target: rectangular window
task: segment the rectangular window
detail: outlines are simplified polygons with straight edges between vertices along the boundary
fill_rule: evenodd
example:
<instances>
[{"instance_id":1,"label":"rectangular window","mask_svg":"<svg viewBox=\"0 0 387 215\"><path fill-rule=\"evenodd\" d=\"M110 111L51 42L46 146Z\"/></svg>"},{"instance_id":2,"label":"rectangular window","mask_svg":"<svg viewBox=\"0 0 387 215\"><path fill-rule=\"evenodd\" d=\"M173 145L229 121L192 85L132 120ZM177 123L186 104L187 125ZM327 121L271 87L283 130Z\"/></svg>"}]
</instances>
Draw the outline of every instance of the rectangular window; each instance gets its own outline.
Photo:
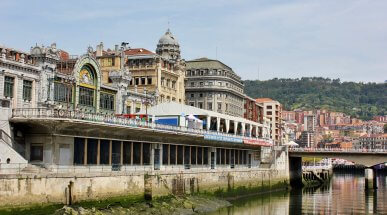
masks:
<instances>
[{"instance_id":1,"label":"rectangular window","mask_svg":"<svg viewBox=\"0 0 387 215\"><path fill-rule=\"evenodd\" d=\"M200 82L200 86L204 86L204 83L202 82Z\"/></svg>"},{"instance_id":2,"label":"rectangular window","mask_svg":"<svg viewBox=\"0 0 387 215\"><path fill-rule=\"evenodd\" d=\"M141 154L142 156L141 149L141 143L135 142L133 144L133 164L136 165L141 165Z\"/></svg>"},{"instance_id":3,"label":"rectangular window","mask_svg":"<svg viewBox=\"0 0 387 215\"><path fill-rule=\"evenodd\" d=\"M199 108L203 108L203 103L201 102L199 102L198 105Z\"/></svg>"},{"instance_id":4,"label":"rectangular window","mask_svg":"<svg viewBox=\"0 0 387 215\"><path fill-rule=\"evenodd\" d=\"M31 145L31 161L43 161L43 145Z\"/></svg>"},{"instance_id":5,"label":"rectangular window","mask_svg":"<svg viewBox=\"0 0 387 215\"><path fill-rule=\"evenodd\" d=\"M27 101L31 101L32 87L32 82L33 81L23 80L23 100Z\"/></svg>"},{"instance_id":6,"label":"rectangular window","mask_svg":"<svg viewBox=\"0 0 387 215\"><path fill-rule=\"evenodd\" d=\"M200 92L199 97L201 97L202 99L203 95L202 92L201 94Z\"/></svg>"},{"instance_id":7,"label":"rectangular window","mask_svg":"<svg viewBox=\"0 0 387 215\"><path fill-rule=\"evenodd\" d=\"M203 163L204 165L208 165L208 149L209 148L205 147L203 149Z\"/></svg>"},{"instance_id":8,"label":"rectangular window","mask_svg":"<svg viewBox=\"0 0 387 215\"><path fill-rule=\"evenodd\" d=\"M203 153L202 149L203 149L202 147L198 147L197 150L197 163L198 165L202 165L203 163Z\"/></svg>"},{"instance_id":9,"label":"rectangular window","mask_svg":"<svg viewBox=\"0 0 387 215\"><path fill-rule=\"evenodd\" d=\"M185 165L190 164L190 146L185 146L184 149L184 163Z\"/></svg>"},{"instance_id":10,"label":"rectangular window","mask_svg":"<svg viewBox=\"0 0 387 215\"><path fill-rule=\"evenodd\" d=\"M121 164L121 143L123 142L119 141L112 141L112 164Z\"/></svg>"},{"instance_id":11,"label":"rectangular window","mask_svg":"<svg viewBox=\"0 0 387 215\"><path fill-rule=\"evenodd\" d=\"M147 78L143 77L141 79L141 85L145 85L146 83L146 79Z\"/></svg>"},{"instance_id":12,"label":"rectangular window","mask_svg":"<svg viewBox=\"0 0 387 215\"><path fill-rule=\"evenodd\" d=\"M147 143L143 143L143 165L150 165L151 163L151 144Z\"/></svg>"},{"instance_id":13,"label":"rectangular window","mask_svg":"<svg viewBox=\"0 0 387 215\"><path fill-rule=\"evenodd\" d=\"M194 94L191 94L191 98L194 98Z\"/></svg>"},{"instance_id":14,"label":"rectangular window","mask_svg":"<svg viewBox=\"0 0 387 215\"><path fill-rule=\"evenodd\" d=\"M100 164L103 165L108 165L109 163L110 146L110 141L108 140L100 140Z\"/></svg>"},{"instance_id":15,"label":"rectangular window","mask_svg":"<svg viewBox=\"0 0 387 215\"><path fill-rule=\"evenodd\" d=\"M132 146L131 144L133 143L129 142L124 142L123 145L123 164L131 164L131 150Z\"/></svg>"},{"instance_id":16,"label":"rectangular window","mask_svg":"<svg viewBox=\"0 0 387 215\"><path fill-rule=\"evenodd\" d=\"M135 78L135 85L139 85L139 78Z\"/></svg>"},{"instance_id":17,"label":"rectangular window","mask_svg":"<svg viewBox=\"0 0 387 215\"><path fill-rule=\"evenodd\" d=\"M175 89L176 87L176 81L172 81L172 88Z\"/></svg>"},{"instance_id":18,"label":"rectangular window","mask_svg":"<svg viewBox=\"0 0 387 215\"><path fill-rule=\"evenodd\" d=\"M176 165L176 145L170 145L170 150L169 154L170 153L169 155L170 159L170 165Z\"/></svg>"},{"instance_id":19,"label":"rectangular window","mask_svg":"<svg viewBox=\"0 0 387 215\"><path fill-rule=\"evenodd\" d=\"M105 93L101 92L100 95L100 107L101 109L110 110L114 110L114 97L116 97L112 94Z\"/></svg>"},{"instance_id":20,"label":"rectangular window","mask_svg":"<svg viewBox=\"0 0 387 215\"><path fill-rule=\"evenodd\" d=\"M195 86L195 82L191 82L190 84L192 88L193 87Z\"/></svg>"},{"instance_id":21,"label":"rectangular window","mask_svg":"<svg viewBox=\"0 0 387 215\"><path fill-rule=\"evenodd\" d=\"M85 144L85 139L83 138L76 138L78 137L74 138L74 164L77 165L82 165L84 164L84 160Z\"/></svg>"},{"instance_id":22,"label":"rectangular window","mask_svg":"<svg viewBox=\"0 0 387 215\"><path fill-rule=\"evenodd\" d=\"M197 153L196 154L197 150L197 147L195 146L191 146L191 165L196 165L196 159L197 161L196 157Z\"/></svg>"},{"instance_id":23,"label":"rectangular window","mask_svg":"<svg viewBox=\"0 0 387 215\"><path fill-rule=\"evenodd\" d=\"M94 104L94 90L89 88L81 87L79 87L79 103L82 105L89 106L93 106Z\"/></svg>"},{"instance_id":24,"label":"rectangular window","mask_svg":"<svg viewBox=\"0 0 387 215\"><path fill-rule=\"evenodd\" d=\"M147 79L147 84L150 85L152 84L152 79L153 78L149 77Z\"/></svg>"},{"instance_id":25,"label":"rectangular window","mask_svg":"<svg viewBox=\"0 0 387 215\"><path fill-rule=\"evenodd\" d=\"M162 151L162 161L163 165L168 165L169 151L169 145L165 144L163 144Z\"/></svg>"},{"instance_id":26,"label":"rectangular window","mask_svg":"<svg viewBox=\"0 0 387 215\"><path fill-rule=\"evenodd\" d=\"M182 145L178 145L177 148L177 163L178 165L182 165L183 163L183 157L184 153L183 151L183 147Z\"/></svg>"},{"instance_id":27,"label":"rectangular window","mask_svg":"<svg viewBox=\"0 0 387 215\"><path fill-rule=\"evenodd\" d=\"M98 144L96 139L87 139L87 164L97 164L97 150Z\"/></svg>"},{"instance_id":28,"label":"rectangular window","mask_svg":"<svg viewBox=\"0 0 387 215\"><path fill-rule=\"evenodd\" d=\"M13 98L13 93L14 83L14 79L13 77L5 76L4 85L4 96L9 98Z\"/></svg>"},{"instance_id":29,"label":"rectangular window","mask_svg":"<svg viewBox=\"0 0 387 215\"><path fill-rule=\"evenodd\" d=\"M212 102L208 102L208 110L212 110Z\"/></svg>"}]
</instances>

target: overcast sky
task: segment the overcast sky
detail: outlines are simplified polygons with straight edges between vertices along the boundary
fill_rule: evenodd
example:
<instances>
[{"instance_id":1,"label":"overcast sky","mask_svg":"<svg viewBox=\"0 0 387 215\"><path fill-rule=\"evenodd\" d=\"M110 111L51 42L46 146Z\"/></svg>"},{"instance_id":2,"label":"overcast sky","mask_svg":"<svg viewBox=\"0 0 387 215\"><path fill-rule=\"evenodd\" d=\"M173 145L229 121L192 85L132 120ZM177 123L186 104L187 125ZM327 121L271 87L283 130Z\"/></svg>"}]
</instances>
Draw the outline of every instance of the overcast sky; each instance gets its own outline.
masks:
<instances>
[{"instance_id":1,"label":"overcast sky","mask_svg":"<svg viewBox=\"0 0 387 215\"><path fill-rule=\"evenodd\" d=\"M57 47L73 54L84 54L89 45L94 46L103 40L105 47L111 47L124 41L129 42L131 47L141 47L154 51L159 38L164 34L169 25L172 32L177 38L180 44L183 58L187 60L202 57L216 58L231 67L244 79L296 78L306 76L318 76L336 78L346 81L381 82L387 79L387 0L323 0L319 1L309 0L290 1L278 0L215 0L191 1L173 0L169 1L159 0L149 1L139 0L105 1L67 0L63 1L45 0L36 1L30 0L0 0L0 44L10 47L28 51L34 43L48 45L56 41Z\"/></svg>"}]
</instances>

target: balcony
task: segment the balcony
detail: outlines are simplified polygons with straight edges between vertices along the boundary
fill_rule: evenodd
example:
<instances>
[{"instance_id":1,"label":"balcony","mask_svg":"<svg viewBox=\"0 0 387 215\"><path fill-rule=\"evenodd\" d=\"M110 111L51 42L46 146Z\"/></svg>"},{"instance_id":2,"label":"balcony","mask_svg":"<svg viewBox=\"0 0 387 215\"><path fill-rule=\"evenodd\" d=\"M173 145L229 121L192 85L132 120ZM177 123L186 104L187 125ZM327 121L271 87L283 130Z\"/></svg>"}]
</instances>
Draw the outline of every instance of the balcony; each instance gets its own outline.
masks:
<instances>
[{"instance_id":1,"label":"balcony","mask_svg":"<svg viewBox=\"0 0 387 215\"><path fill-rule=\"evenodd\" d=\"M12 110L12 117L11 121L16 122L27 122L34 120L41 122L49 120L53 122L53 124L58 124L58 120L62 123L66 122L70 124L74 130L82 130L75 126L81 126L84 128L100 127L106 130L108 126L113 131L118 131L120 129L126 129L137 130L138 132L148 132L153 135L158 136L162 134L182 135L189 137L198 137L206 139L207 136L215 137L219 141L237 143L243 142L244 140L252 142L257 141L265 142L271 144L271 140L259 138L213 131L209 131L202 129L195 129L184 127L159 124L152 122L142 121L138 119L132 119L119 116L98 113L94 113L64 109L46 108L17 108ZM142 133L143 136L147 134Z\"/></svg>"}]
</instances>

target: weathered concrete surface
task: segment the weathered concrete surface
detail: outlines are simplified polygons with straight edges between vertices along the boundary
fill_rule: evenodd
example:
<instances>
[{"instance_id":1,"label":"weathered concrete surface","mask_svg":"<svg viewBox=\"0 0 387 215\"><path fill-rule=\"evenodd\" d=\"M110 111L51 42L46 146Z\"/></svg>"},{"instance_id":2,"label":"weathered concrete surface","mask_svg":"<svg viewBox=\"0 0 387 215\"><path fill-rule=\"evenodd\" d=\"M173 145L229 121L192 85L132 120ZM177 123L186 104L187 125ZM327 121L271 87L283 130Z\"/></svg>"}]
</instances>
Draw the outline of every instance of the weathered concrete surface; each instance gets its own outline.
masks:
<instances>
[{"instance_id":1,"label":"weathered concrete surface","mask_svg":"<svg viewBox=\"0 0 387 215\"><path fill-rule=\"evenodd\" d=\"M73 175L69 174L45 175L12 175L0 176L0 208L26 205L52 203L67 204L87 200L95 200L121 196L144 197L145 194L151 197L163 196L171 194L180 195L200 192L203 193L222 194L244 192L250 191L255 192L261 189L266 189L284 187L288 186L288 175L285 171L281 171L266 169L245 169L241 170L220 171L213 170L191 173L184 172L167 174L158 172L147 172L130 174L126 173L106 174L83 174Z\"/></svg>"}]
</instances>

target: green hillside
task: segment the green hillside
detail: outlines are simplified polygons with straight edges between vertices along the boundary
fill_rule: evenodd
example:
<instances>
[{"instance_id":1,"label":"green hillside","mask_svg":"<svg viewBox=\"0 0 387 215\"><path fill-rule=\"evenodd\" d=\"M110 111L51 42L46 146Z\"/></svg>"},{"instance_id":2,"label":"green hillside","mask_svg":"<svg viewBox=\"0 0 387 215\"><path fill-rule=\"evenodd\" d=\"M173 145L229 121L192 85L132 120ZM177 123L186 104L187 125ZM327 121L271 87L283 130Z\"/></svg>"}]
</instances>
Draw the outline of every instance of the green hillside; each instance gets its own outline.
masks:
<instances>
[{"instance_id":1,"label":"green hillside","mask_svg":"<svg viewBox=\"0 0 387 215\"><path fill-rule=\"evenodd\" d=\"M290 79L273 79L264 81L254 80L248 80L244 81L245 85L245 93L252 98L267 97L277 100L283 104L286 110L292 110L297 108L310 109L314 109L319 108L342 112L361 119L370 119L376 115L387 115L387 83L368 83L342 82L338 79L332 79L326 78L314 77L312 78Z\"/></svg>"}]
</instances>

